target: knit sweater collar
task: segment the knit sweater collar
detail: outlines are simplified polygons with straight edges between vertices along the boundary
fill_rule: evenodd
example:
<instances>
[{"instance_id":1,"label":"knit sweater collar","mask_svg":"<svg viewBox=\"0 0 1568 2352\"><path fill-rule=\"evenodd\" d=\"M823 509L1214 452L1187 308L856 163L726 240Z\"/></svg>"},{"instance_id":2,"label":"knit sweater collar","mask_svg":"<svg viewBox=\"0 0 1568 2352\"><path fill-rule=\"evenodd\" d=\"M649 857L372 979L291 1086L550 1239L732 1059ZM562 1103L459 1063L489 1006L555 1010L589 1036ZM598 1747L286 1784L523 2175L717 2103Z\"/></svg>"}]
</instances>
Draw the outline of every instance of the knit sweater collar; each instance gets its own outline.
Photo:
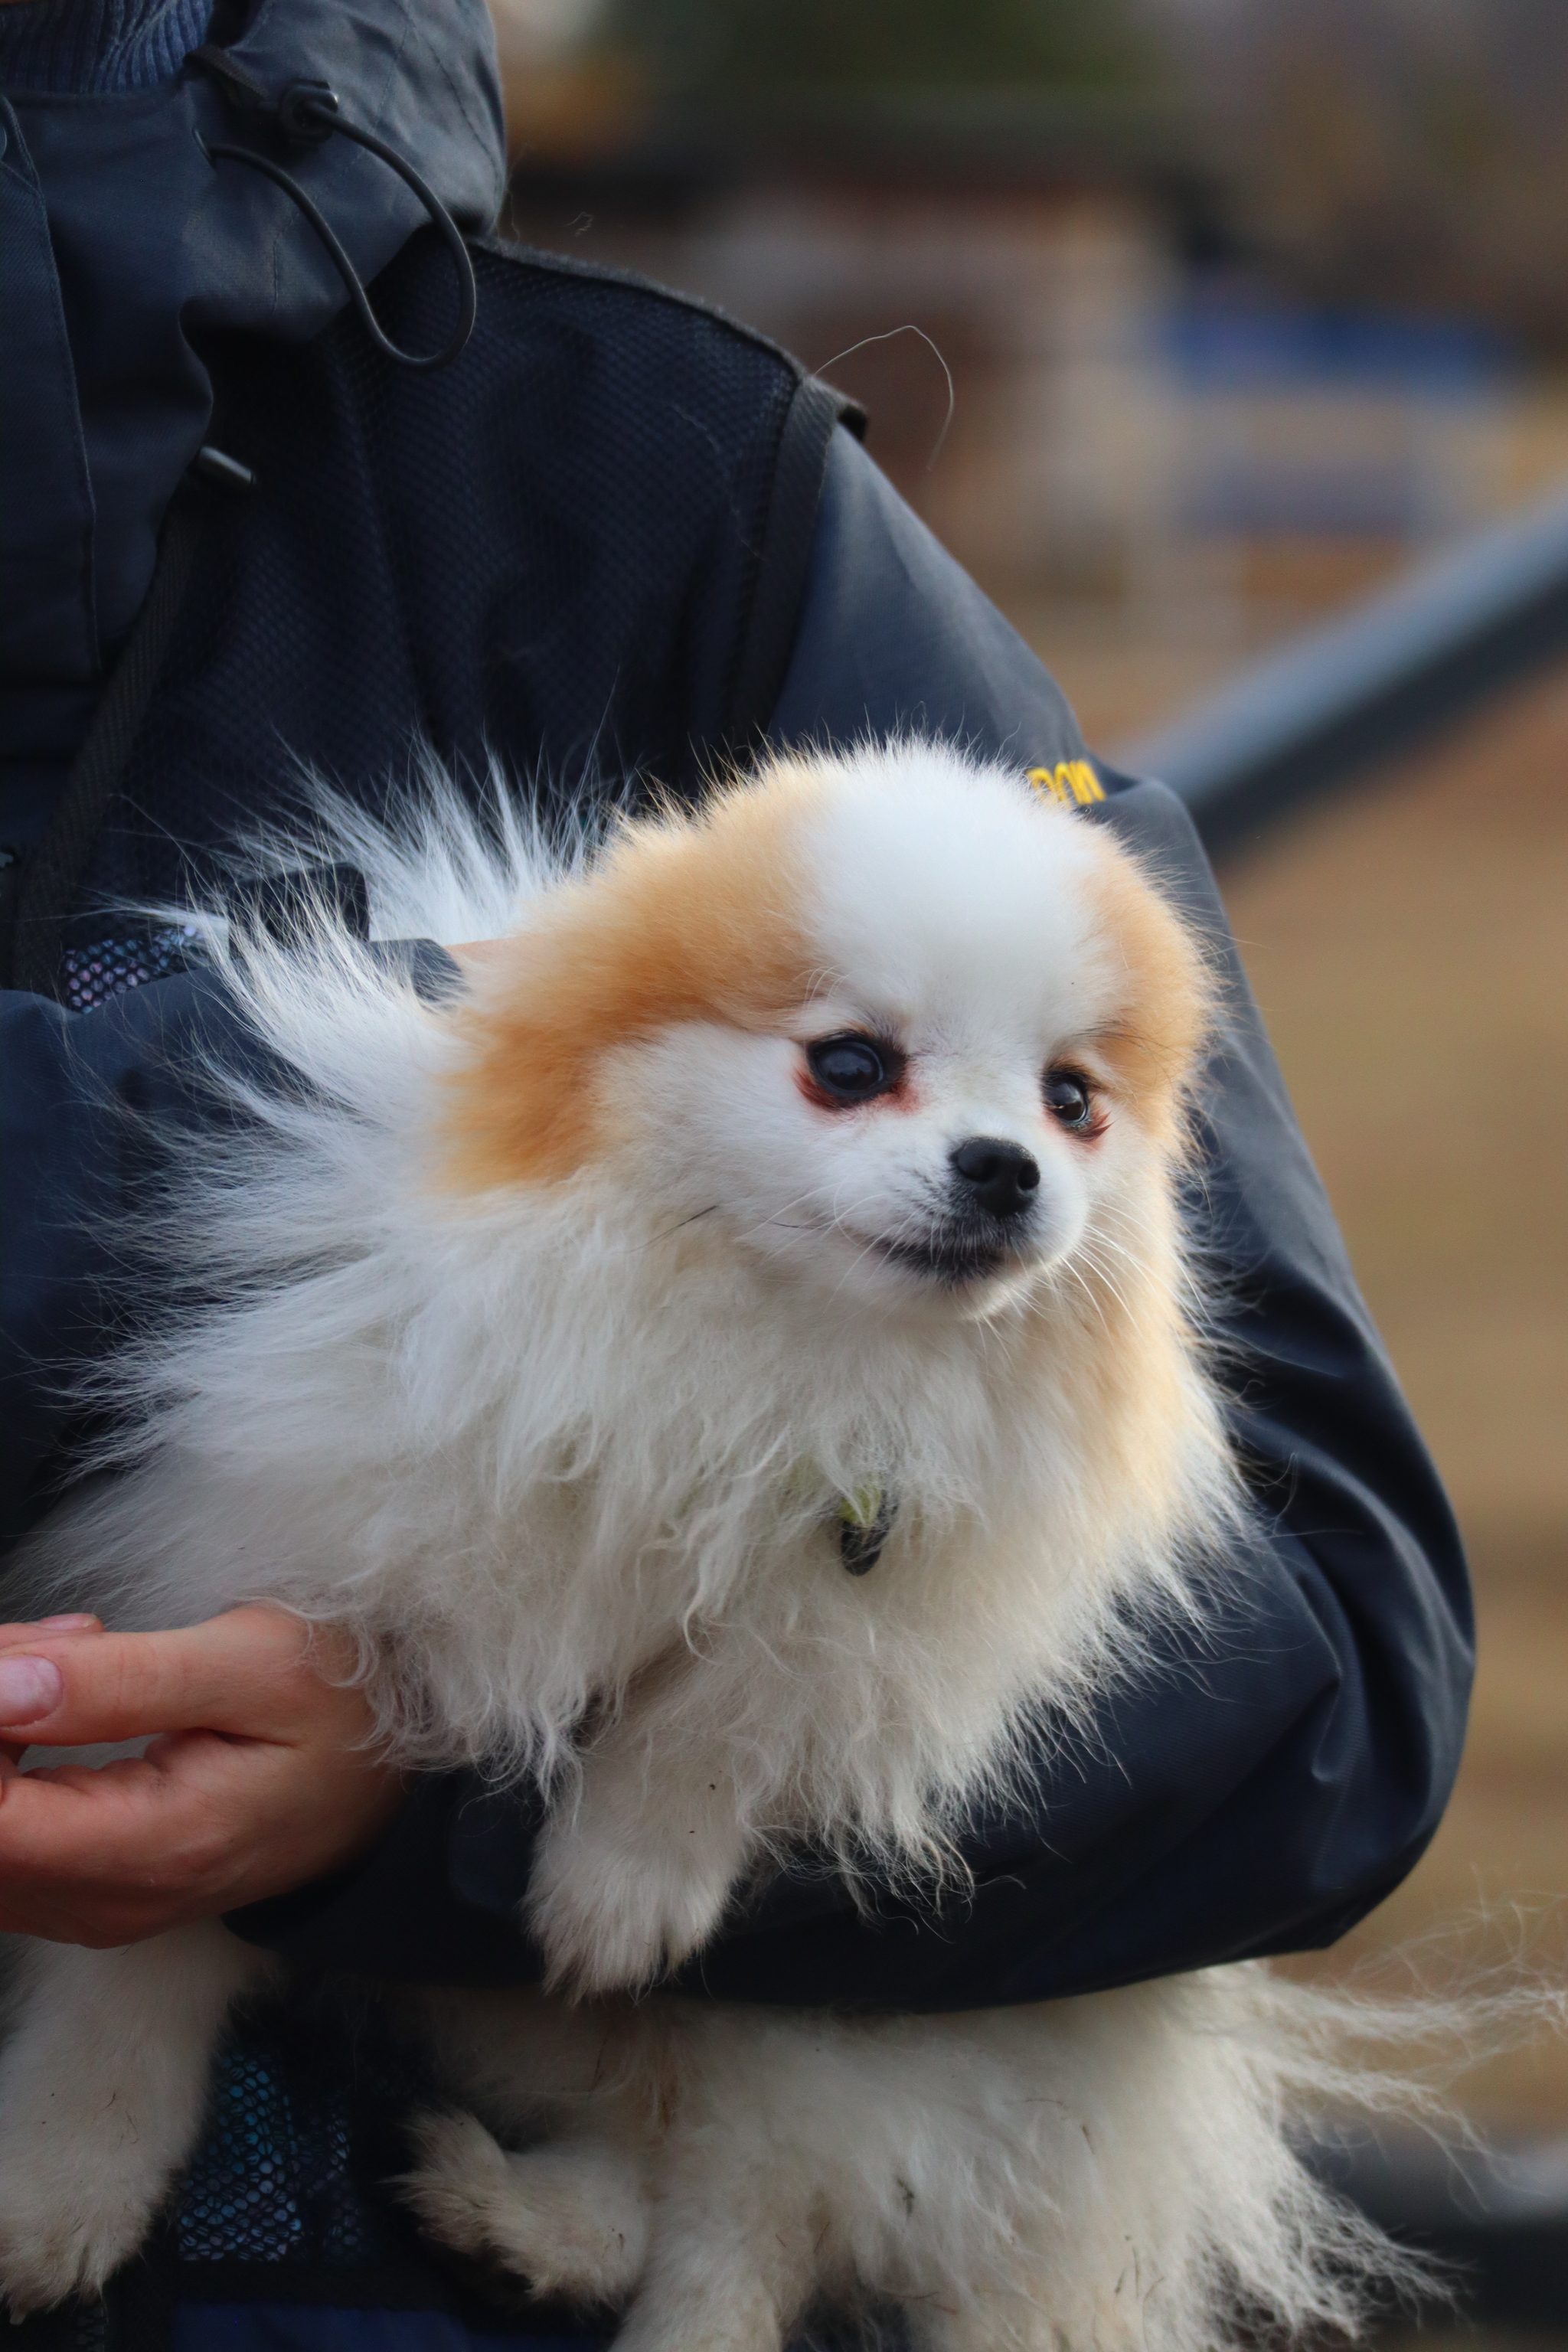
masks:
<instances>
[{"instance_id":1,"label":"knit sweater collar","mask_svg":"<svg viewBox=\"0 0 1568 2352\"><path fill-rule=\"evenodd\" d=\"M211 10L211 0L15 0L0 8L0 88L17 92L99 95L153 88L173 79L186 54L203 41Z\"/></svg>"}]
</instances>

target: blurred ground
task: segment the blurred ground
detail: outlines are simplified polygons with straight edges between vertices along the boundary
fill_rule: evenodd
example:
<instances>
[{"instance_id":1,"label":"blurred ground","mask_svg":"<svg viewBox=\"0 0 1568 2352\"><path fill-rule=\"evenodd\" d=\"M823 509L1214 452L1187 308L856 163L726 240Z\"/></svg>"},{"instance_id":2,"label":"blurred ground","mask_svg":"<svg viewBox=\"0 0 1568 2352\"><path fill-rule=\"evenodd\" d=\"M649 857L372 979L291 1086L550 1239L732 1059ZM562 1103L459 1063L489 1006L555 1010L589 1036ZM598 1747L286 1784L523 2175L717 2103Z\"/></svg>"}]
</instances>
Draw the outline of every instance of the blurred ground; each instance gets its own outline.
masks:
<instances>
[{"instance_id":1,"label":"blurred ground","mask_svg":"<svg viewBox=\"0 0 1568 2352\"><path fill-rule=\"evenodd\" d=\"M1503 1907L1491 1943L1500 1950L1518 1935L1505 1906L1517 1902L1537 1915L1536 1948L1562 1955L1568 1867L1568 1255L1563 1225L1568 1153L1568 669L1484 711L1438 746L1279 830L1223 876L1227 904L1306 1131L1345 1232L1361 1281L1455 1500L1473 1559L1481 1659L1469 1744L1457 1796L1432 1850L1411 1880L1339 1951L1338 1965L1484 1903ZM1491 2066L1472 2084L1472 2104L1510 2123L1568 2126L1568 2049L1558 2045Z\"/></svg>"}]
</instances>

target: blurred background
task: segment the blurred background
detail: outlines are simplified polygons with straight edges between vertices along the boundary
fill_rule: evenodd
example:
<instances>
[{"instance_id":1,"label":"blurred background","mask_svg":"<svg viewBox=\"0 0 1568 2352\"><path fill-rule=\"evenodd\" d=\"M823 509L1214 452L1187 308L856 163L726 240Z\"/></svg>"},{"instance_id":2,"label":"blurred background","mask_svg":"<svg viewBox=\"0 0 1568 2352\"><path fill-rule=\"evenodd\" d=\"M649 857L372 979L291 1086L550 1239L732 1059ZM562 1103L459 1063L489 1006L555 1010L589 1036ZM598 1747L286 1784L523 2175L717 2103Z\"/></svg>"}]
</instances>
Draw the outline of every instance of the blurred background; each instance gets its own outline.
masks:
<instances>
[{"instance_id":1,"label":"blurred background","mask_svg":"<svg viewBox=\"0 0 1568 2352\"><path fill-rule=\"evenodd\" d=\"M1112 757L1338 614L1358 642L1368 599L1568 485L1568 12L1560 0L495 0L514 158L510 225L528 242L646 272L758 324L867 406L872 455L1061 678L1094 748ZM1364 1287L1459 1508L1478 1580L1482 1662L1468 1757L1448 1821L1414 1879L1331 1961L1335 1969L1461 1914L1489 1916L1477 1948L1568 1954L1568 1340L1567 1073L1568 619L1425 733L1406 724L1318 767L1331 788L1230 817L1215 835L1222 883L1254 982ZM1477 2258L1484 2322L1568 2336L1568 2046L1485 2067L1466 2095L1526 2186Z\"/></svg>"}]
</instances>

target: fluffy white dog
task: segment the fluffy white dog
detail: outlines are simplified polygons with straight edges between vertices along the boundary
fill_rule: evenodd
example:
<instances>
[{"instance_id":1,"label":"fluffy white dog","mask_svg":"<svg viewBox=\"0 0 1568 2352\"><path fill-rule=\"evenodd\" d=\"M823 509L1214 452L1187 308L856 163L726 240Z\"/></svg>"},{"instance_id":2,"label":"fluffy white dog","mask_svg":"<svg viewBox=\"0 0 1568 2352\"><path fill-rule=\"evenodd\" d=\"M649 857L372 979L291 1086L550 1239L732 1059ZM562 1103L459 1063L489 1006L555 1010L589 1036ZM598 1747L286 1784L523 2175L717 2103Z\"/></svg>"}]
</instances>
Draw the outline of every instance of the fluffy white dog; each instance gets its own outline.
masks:
<instances>
[{"instance_id":1,"label":"fluffy white dog","mask_svg":"<svg viewBox=\"0 0 1568 2352\"><path fill-rule=\"evenodd\" d=\"M166 1226L196 1303L113 1369L133 1423L118 1470L42 1538L39 1588L131 1624L174 1624L259 1599L353 1633L390 1748L410 1764L468 1762L541 1784L552 1801L527 1909L550 1966L544 1994L429 1995L422 2018L463 2114L426 2118L409 2193L429 2227L550 2291L618 2304L638 2352L769 2352L815 2299L901 2302L927 2347L1215 2347L1238 2324L1341 2321L1371 2238L1314 2189L1286 2143L1287 2089L1316 2063L1285 1990L1245 1969L1003 2013L860 2021L627 1998L701 1944L750 1874L805 1836L858 1872L949 1879L965 1806L1009 1783L1026 1724L1073 1715L1130 1665L1160 1611L1202 1609L1205 1563L1241 1506L1201 1346L1174 1192L1211 992L1200 948L1128 853L1012 772L908 744L775 764L706 805L619 826L600 852L552 859L509 817L487 832L451 795L401 840L340 813L337 848L368 871L379 935L504 936L465 992L436 1005L324 914L289 944L213 935L243 1006L287 1074L183 1185ZM0 2275L14 2312L100 2282L138 2242L199 2127L213 2044L235 1995L272 1964L211 1927L110 1953L33 1948L0 2071Z\"/></svg>"}]
</instances>

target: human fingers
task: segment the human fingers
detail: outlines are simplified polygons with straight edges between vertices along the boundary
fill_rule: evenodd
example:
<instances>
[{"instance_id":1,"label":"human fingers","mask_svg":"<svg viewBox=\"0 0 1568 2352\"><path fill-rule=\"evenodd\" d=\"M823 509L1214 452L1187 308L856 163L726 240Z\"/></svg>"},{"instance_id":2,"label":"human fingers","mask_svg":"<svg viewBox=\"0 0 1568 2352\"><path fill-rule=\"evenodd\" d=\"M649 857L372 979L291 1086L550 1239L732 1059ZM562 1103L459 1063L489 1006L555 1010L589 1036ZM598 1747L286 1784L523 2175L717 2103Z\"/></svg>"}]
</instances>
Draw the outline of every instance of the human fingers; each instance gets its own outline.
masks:
<instances>
[{"instance_id":1,"label":"human fingers","mask_svg":"<svg viewBox=\"0 0 1568 2352\"><path fill-rule=\"evenodd\" d=\"M23 1645L38 1638L61 1633L102 1632L102 1622L95 1615L85 1612L73 1612L31 1621L19 1621L0 1625L0 1650Z\"/></svg>"},{"instance_id":2,"label":"human fingers","mask_svg":"<svg viewBox=\"0 0 1568 2352\"><path fill-rule=\"evenodd\" d=\"M36 1648L40 1639L102 1633L101 1620L89 1612L68 1612L32 1621L19 1621L0 1625L0 1654L9 1649ZM8 1743L0 1738L0 1780L9 1777L19 1765L20 1759L29 1742L26 1738Z\"/></svg>"},{"instance_id":3,"label":"human fingers","mask_svg":"<svg viewBox=\"0 0 1568 2352\"><path fill-rule=\"evenodd\" d=\"M123 1943L177 1922L169 1906L183 1892L200 1903L221 1871L224 1843L220 1776L216 1803L204 1803L195 1776L165 1760L127 1759L95 1769L78 1766L30 1770L0 1785L0 1927L6 1931L94 1944ZM228 1744L214 1734L175 1736L219 1750Z\"/></svg>"},{"instance_id":4,"label":"human fingers","mask_svg":"<svg viewBox=\"0 0 1568 2352\"><path fill-rule=\"evenodd\" d=\"M68 1612L36 1620L0 1624L0 1654L9 1649L36 1647L39 1640L59 1635L81 1635L102 1633L101 1620L89 1612ZM26 1747L30 1743L26 1739L11 1742L0 1739L0 1780L9 1776L17 1767Z\"/></svg>"},{"instance_id":5,"label":"human fingers","mask_svg":"<svg viewBox=\"0 0 1568 2352\"><path fill-rule=\"evenodd\" d=\"M156 1734L145 1756L92 1770L73 1767L0 1774L0 1928L97 1946L132 1940L306 1883L350 1860L397 1810L402 1780L376 1753L371 1702L349 1678L353 1650L272 1609L245 1609L175 1633L132 1635L37 1628L24 1647L0 1651L0 1688L9 1676L15 1695L0 1709L37 1708L0 1724L0 1744L75 1745Z\"/></svg>"},{"instance_id":6,"label":"human fingers","mask_svg":"<svg viewBox=\"0 0 1568 2352\"><path fill-rule=\"evenodd\" d=\"M256 1607L232 1611L196 1626L166 1632L129 1634L36 1627L26 1643L0 1649L0 1740L58 1746L110 1742L163 1732L204 1729L288 1743L319 1739L325 1725L347 1721L363 1709L363 1701L345 1687L353 1655L343 1640L312 1633L301 1622L276 1610Z\"/></svg>"},{"instance_id":7,"label":"human fingers","mask_svg":"<svg viewBox=\"0 0 1568 2352\"><path fill-rule=\"evenodd\" d=\"M0 1787L0 1930L101 1947L128 1942L305 1884L351 1860L392 1817L402 1797L400 1779L361 1749L314 1751L195 1731L159 1738L142 1759L124 1759L96 1770L77 1767L31 1771Z\"/></svg>"}]
</instances>

